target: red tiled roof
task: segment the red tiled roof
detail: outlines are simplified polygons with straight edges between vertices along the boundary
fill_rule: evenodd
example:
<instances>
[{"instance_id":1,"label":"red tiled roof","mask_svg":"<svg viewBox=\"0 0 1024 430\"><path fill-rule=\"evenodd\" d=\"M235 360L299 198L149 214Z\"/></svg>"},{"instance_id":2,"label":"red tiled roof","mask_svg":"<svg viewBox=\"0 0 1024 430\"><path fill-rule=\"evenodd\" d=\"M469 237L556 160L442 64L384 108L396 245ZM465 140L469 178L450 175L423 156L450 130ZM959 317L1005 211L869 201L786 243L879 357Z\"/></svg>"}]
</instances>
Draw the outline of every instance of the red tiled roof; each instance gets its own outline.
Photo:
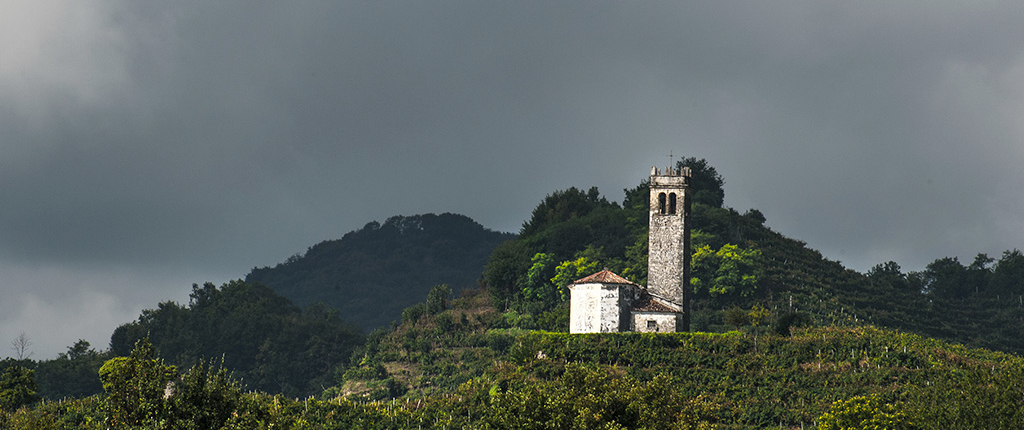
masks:
<instances>
[{"instance_id":1,"label":"red tiled roof","mask_svg":"<svg viewBox=\"0 0 1024 430\"><path fill-rule=\"evenodd\" d=\"M634 303L632 310L634 311L653 312L676 312L678 311L670 307L648 294L644 294L638 301Z\"/></svg>"},{"instance_id":2,"label":"red tiled roof","mask_svg":"<svg viewBox=\"0 0 1024 430\"><path fill-rule=\"evenodd\" d=\"M613 284L622 284L637 285L632 282L606 269L575 281L572 284L598 283Z\"/></svg>"}]
</instances>

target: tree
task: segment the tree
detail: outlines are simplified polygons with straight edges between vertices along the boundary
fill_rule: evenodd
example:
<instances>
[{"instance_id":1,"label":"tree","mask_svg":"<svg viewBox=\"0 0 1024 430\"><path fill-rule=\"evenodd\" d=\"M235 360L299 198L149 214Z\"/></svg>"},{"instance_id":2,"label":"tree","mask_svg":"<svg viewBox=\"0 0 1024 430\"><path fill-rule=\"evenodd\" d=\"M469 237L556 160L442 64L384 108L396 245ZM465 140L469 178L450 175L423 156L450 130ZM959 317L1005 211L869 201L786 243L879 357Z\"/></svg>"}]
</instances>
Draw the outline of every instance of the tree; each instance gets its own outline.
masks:
<instances>
[{"instance_id":1,"label":"tree","mask_svg":"<svg viewBox=\"0 0 1024 430\"><path fill-rule=\"evenodd\" d=\"M927 265L923 273L925 285L925 292L931 296L943 299L960 299L965 298L974 291L968 284L968 275L967 268L962 265L956 257L945 257L934 261Z\"/></svg>"},{"instance_id":2,"label":"tree","mask_svg":"<svg viewBox=\"0 0 1024 430\"><path fill-rule=\"evenodd\" d=\"M733 326L738 330L742 327L750 323L750 314L744 311L737 306L734 306L724 311L724 319L726 323Z\"/></svg>"},{"instance_id":3,"label":"tree","mask_svg":"<svg viewBox=\"0 0 1024 430\"><path fill-rule=\"evenodd\" d=\"M97 378L98 371L110 355L104 352L99 352L92 348L89 342L80 339L64 353L60 353L56 359L39 361L36 366L39 395L45 399L80 398L104 392L102 386Z\"/></svg>"},{"instance_id":4,"label":"tree","mask_svg":"<svg viewBox=\"0 0 1024 430\"><path fill-rule=\"evenodd\" d=\"M109 360L101 367L99 374L104 389L108 394L105 408L107 424L114 429L141 427L162 428L161 421L166 419L168 412L165 396L170 388L168 384L176 378L178 373L176 367L165 365L161 359L157 358L150 342L148 338L138 341L129 357L119 357Z\"/></svg>"},{"instance_id":5,"label":"tree","mask_svg":"<svg viewBox=\"0 0 1024 430\"><path fill-rule=\"evenodd\" d=\"M763 224L766 222L766 218L763 213L759 210L751 208L747 212L743 214L743 216L752 220L758 224Z\"/></svg>"},{"instance_id":6,"label":"tree","mask_svg":"<svg viewBox=\"0 0 1024 430\"><path fill-rule=\"evenodd\" d=\"M775 333L781 336L791 336L791 327L798 327L807 325L810 323L810 319L806 314L794 311L789 311L779 317L774 327Z\"/></svg>"},{"instance_id":7,"label":"tree","mask_svg":"<svg viewBox=\"0 0 1024 430\"><path fill-rule=\"evenodd\" d=\"M598 263L584 256L581 256L573 260L568 260L564 261L557 266L555 270L555 275L551 280L559 293L559 298L563 301L567 299L568 295L568 291L566 287L581 278L597 271Z\"/></svg>"},{"instance_id":8,"label":"tree","mask_svg":"<svg viewBox=\"0 0 1024 430\"><path fill-rule=\"evenodd\" d=\"M415 324L423 315L427 314L426 304L421 302L408 307L403 310L402 315L402 322L404 323L408 322L409 323Z\"/></svg>"},{"instance_id":9,"label":"tree","mask_svg":"<svg viewBox=\"0 0 1024 430\"><path fill-rule=\"evenodd\" d=\"M118 357L107 361L100 371L100 378L108 394L105 407L107 425L113 429L132 429L139 428L177 430L196 429L221 429L229 420L240 415L239 410L243 405L239 383L229 377L222 361L218 368L214 368L205 360L201 360L180 376L176 367L166 365L156 356L148 339L138 341L129 357Z\"/></svg>"},{"instance_id":10,"label":"tree","mask_svg":"<svg viewBox=\"0 0 1024 430\"><path fill-rule=\"evenodd\" d=\"M33 354L27 350L32 344L26 334L23 331L19 336L12 341L12 349L14 350L16 359L19 360L27 359Z\"/></svg>"},{"instance_id":11,"label":"tree","mask_svg":"<svg viewBox=\"0 0 1024 430\"><path fill-rule=\"evenodd\" d=\"M677 163L677 168L688 167L691 171L691 186L694 191L693 198L693 202L719 208L723 206L724 202L724 180L714 167L709 164L706 159L697 159L694 157L680 159Z\"/></svg>"},{"instance_id":12,"label":"tree","mask_svg":"<svg viewBox=\"0 0 1024 430\"><path fill-rule=\"evenodd\" d=\"M755 304L752 308L748 313L750 324L756 329L764 324L770 315L770 311L766 308L762 306Z\"/></svg>"},{"instance_id":13,"label":"tree","mask_svg":"<svg viewBox=\"0 0 1024 430\"><path fill-rule=\"evenodd\" d=\"M649 246L649 234L645 232L636 237L634 244L627 247L625 253L625 267L620 275L640 285L647 285L649 254L648 248Z\"/></svg>"},{"instance_id":14,"label":"tree","mask_svg":"<svg viewBox=\"0 0 1024 430\"><path fill-rule=\"evenodd\" d=\"M716 251L708 245L699 248L693 253L692 262L691 285L695 294L699 296L708 296L715 297L733 295L748 297L756 291L762 272L762 253L756 249L742 249L735 245L726 244Z\"/></svg>"},{"instance_id":15,"label":"tree","mask_svg":"<svg viewBox=\"0 0 1024 430\"><path fill-rule=\"evenodd\" d=\"M649 213L650 199L649 178L645 178L636 187L628 189L624 189L624 196L622 204L623 209L627 212L627 218L630 225L633 229L639 230L641 229L646 230L649 226Z\"/></svg>"},{"instance_id":16,"label":"tree","mask_svg":"<svg viewBox=\"0 0 1024 430\"><path fill-rule=\"evenodd\" d=\"M995 293L1004 296L1019 295L1024 294L1024 254L1019 250L1015 249L1011 251L1005 251L995 267L992 276L993 289Z\"/></svg>"},{"instance_id":17,"label":"tree","mask_svg":"<svg viewBox=\"0 0 1024 430\"><path fill-rule=\"evenodd\" d=\"M522 294L525 299L539 301L543 303L545 308L553 307L559 300L559 296L557 288L552 284L551 279L554 277L556 265L552 256L547 253L536 253L531 260L531 266L522 281Z\"/></svg>"},{"instance_id":18,"label":"tree","mask_svg":"<svg viewBox=\"0 0 1024 430\"><path fill-rule=\"evenodd\" d=\"M200 361L186 372L173 386L173 392L169 398L169 411L168 415L175 429L218 429L233 416L241 405L241 389L238 383L230 378L227 371L222 365L215 369L207 361Z\"/></svg>"},{"instance_id":19,"label":"tree","mask_svg":"<svg viewBox=\"0 0 1024 430\"><path fill-rule=\"evenodd\" d=\"M497 308L504 309L504 301L514 295L520 276L531 267L531 256L536 254L531 252L531 247L521 240L510 240L498 245L493 251L484 269L483 276L486 285Z\"/></svg>"},{"instance_id":20,"label":"tree","mask_svg":"<svg viewBox=\"0 0 1024 430\"><path fill-rule=\"evenodd\" d=\"M137 321L118 328L111 339L111 346L115 353L123 355L124 345L147 337L169 362L186 368L207 357L222 357L225 366L231 369L253 389L280 393L290 396L302 396L322 391L321 384L332 377L335 366L346 361L351 352L362 340L355 328L340 319L339 313L328 311L324 305L310 304L305 311L261 284L236 280L218 287L208 283L203 286L194 285L189 306L185 307L172 302L161 303L157 309L144 310Z\"/></svg>"},{"instance_id":21,"label":"tree","mask_svg":"<svg viewBox=\"0 0 1024 430\"><path fill-rule=\"evenodd\" d=\"M31 404L39 399L36 395L37 387L34 377L34 371L30 369L20 366L13 366L5 369L0 375L0 409L9 410L15 410L23 406Z\"/></svg>"},{"instance_id":22,"label":"tree","mask_svg":"<svg viewBox=\"0 0 1024 430\"><path fill-rule=\"evenodd\" d=\"M451 287L447 284L439 284L432 287L427 296L427 312L432 315L440 313L447 309L447 301L452 293Z\"/></svg>"},{"instance_id":23,"label":"tree","mask_svg":"<svg viewBox=\"0 0 1024 430\"><path fill-rule=\"evenodd\" d=\"M971 264L967 268L967 274L968 288L973 290L974 294L977 296L985 293L989 293L990 282L993 272L992 268L987 267L995 260L984 253L979 253Z\"/></svg>"},{"instance_id":24,"label":"tree","mask_svg":"<svg viewBox=\"0 0 1024 430\"><path fill-rule=\"evenodd\" d=\"M894 291L905 291L909 285L906 274L902 273L899 264L893 261L875 265L866 274L871 282L878 285Z\"/></svg>"},{"instance_id":25,"label":"tree","mask_svg":"<svg viewBox=\"0 0 1024 430\"><path fill-rule=\"evenodd\" d=\"M550 225L576 218L580 218L588 214L596 208L614 205L605 198L601 197L597 187L592 187L586 192L571 186L568 190L557 191L546 197L534 210L530 220L524 223L521 235L527 235L535 233Z\"/></svg>"}]
</instances>

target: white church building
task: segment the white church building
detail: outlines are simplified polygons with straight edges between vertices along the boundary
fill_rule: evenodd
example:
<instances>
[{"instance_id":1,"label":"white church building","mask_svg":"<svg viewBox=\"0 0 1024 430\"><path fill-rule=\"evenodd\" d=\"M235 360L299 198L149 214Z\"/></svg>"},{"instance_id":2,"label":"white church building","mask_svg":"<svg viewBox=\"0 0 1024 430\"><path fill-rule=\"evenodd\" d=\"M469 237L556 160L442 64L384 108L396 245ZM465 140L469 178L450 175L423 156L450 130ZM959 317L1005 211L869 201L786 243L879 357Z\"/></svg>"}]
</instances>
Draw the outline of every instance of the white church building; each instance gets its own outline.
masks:
<instances>
[{"instance_id":1,"label":"white church building","mask_svg":"<svg viewBox=\"0 0 1024 430\"><path fill-rule=\"evenodd\" d=\"M570 333L600 333L634 331L641 332L665 332L688 331L689 327L690 214L691 201L690 172L688 168L678 169L652 167L650 179L648 286L638 285L606 269L575 281L568 287L570 291Z\"/></svg>"}]
</instances>

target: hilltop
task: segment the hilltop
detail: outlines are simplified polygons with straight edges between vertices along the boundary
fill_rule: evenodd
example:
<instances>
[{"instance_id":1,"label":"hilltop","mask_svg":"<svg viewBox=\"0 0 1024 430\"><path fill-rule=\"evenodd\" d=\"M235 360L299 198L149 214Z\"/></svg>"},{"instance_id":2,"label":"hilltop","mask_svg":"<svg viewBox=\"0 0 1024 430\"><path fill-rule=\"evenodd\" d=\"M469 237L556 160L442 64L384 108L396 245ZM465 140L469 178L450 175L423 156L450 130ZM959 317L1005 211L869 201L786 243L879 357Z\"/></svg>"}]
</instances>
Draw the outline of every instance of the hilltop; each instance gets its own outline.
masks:
<instances>
[{"instance_id":1,"label":"hilltop","mask_svg":"<svg viewBox=\"0 0 1024 430\"><path fill-rule=\"evenodd\" d=\"M302 255L296 255L273 267L254 268L245 278L246 282L264 284L301 307L320 302L339 311L344 318L366 329L384 326L399 318L402 309L421 300L433 285L446 283L457 291L466 288L475 288L481 272L492 249L500 243L511 238L511 234L492 231L463 215L445 213L390 217L382 224L374 221L357 230L345 234L341 239L324 241L312 246Z\"/></svg>"}]
</instances>

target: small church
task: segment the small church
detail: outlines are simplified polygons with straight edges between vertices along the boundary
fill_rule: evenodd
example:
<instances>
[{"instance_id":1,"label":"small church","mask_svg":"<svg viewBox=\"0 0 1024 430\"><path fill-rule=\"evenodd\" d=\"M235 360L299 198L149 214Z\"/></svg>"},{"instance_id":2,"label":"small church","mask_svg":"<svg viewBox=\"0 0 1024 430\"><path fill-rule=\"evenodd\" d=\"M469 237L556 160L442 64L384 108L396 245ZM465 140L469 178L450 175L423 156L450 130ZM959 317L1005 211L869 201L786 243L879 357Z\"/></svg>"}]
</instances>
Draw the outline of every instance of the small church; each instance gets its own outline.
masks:
<instances>
[{"instance_id":1,"label":"small church","mask_svg":"<svg viewBox=\"0 0 1024 430\"><path fill-rule=\"evenodd\" d=\"M668 332L689 331L690 226L691 190L690 185L691 173L688 168L677 169L670 167L663 169L652 166L650 180L648 286L640 286L606 269L575 281L570 286L570 333L647 332Z\"/></svg>"}]
</instances>

